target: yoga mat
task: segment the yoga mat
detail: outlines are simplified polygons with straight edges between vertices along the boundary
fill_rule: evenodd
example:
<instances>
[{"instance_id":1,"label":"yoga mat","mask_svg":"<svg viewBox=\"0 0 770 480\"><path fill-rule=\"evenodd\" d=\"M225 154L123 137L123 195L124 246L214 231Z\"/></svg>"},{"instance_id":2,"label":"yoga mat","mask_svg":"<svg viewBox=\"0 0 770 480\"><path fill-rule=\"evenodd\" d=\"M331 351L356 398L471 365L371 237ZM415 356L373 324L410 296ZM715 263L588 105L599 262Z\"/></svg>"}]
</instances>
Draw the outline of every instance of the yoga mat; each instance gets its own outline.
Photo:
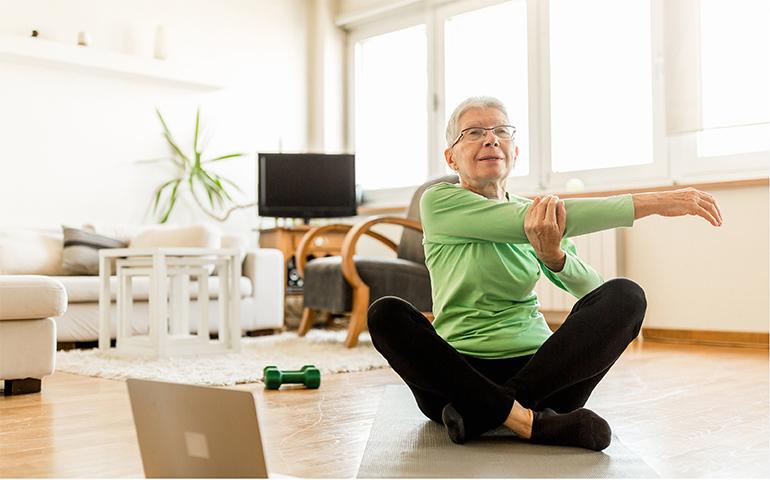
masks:
<instances>
[{"instance_id":1,"label":"yoga mat","mask_svg":"<svg viewBox=\"0 0 770 480\"><path fill-rule=\"evenodd\" d=\"M503 427L460 446L450 441L443 426L429 420L420 412L410 391L405 385L390 385L386 388L376 416L357 476L361 478L428 478L433 477L456 478L532 477L623 478L658 478L657 474L639 457L632 452L614 435L610 446L601 453L579 448L534 445L518 438Z\"/></svg>"}]
</instances>

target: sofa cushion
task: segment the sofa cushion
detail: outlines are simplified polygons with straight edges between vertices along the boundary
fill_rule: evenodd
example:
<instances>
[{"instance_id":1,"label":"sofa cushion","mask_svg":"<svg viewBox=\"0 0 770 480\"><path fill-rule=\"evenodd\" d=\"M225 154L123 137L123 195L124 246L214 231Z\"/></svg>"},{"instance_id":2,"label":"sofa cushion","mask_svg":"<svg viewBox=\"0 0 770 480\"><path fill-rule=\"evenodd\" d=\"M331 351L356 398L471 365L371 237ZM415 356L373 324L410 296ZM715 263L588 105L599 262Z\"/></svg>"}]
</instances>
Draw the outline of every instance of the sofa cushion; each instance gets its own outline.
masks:
<instances>
[{"instance_id":1,"label":"sofa cushion","mask_svg":"<svg viewBox=\"0 0 770 480\"><path fill-rule=\"evenodd\" d=\"M108 237L84 230L64 226L63 229L63 239L62 268L65 274L70 275L99 275L99 250L103 248L126 248L128 244L117 239Z\"/></svg>"},{"instance_id":2,"label":"sofa cushion","mask_svg":"<svg viewBox=\"0 0 770 480\"><path fill-rule=\"evenodd\" d=\"M69 303L83 303L98 302L99 296L100 278L93 276L59 276L54 278L63 284L67 292ZM150 281L148 277L137 276L132 279L132 288L134 301L147 301L149 297ZM214 276L208 279L209 299L218 299L219 287L219 278ZM248 277L240 277L241 298L252 296L252 283ZM117 288L117 277L113 276L110 279L111 300L115 300ZM190 281L190 299L197 299L198 289L198 281Z\"/></svg>"},{"instance_id":3,"label":"sofa cushion","mask_svg":"<svg viewBox=\"0 0 770 480\"><path fill-rule=\"evenodd\" d=\"M221 234L218 228L210 225L199 224L181 227L164 225L149 227L144 229L130 240L129 248L158 248L167 247L196 248L217 249L221 248ZM210 274L214 273L214 264L205 267Z\"/></svg>"},{"instance_id":4,"label":"sofa cushion","mask_svg":"<svg viewBox=\"0 0 770 480\"><path fill-rule=\"evenodd\" d=\"M209 225L200 224L183 227L167 226L159 226L149 227L143 230L130 240L129 247L132 248L185 247L192 248L206 248L217 249L221 247L221 235L218 228Z\"/></svg>"},{"instance_id":5,"label":"sofa cushion","mask_svg":"<svg viewBox=\"0 0 770 480\"><path fill-rule=\"evenodd\" d=\"M0 274L10 275L14 274L33 275L62 275L62 233L60 228L53 229L37 228L1 228L0 233Z\"/></svg>"},{"instance_id":6,"label":"sofa cushion","mask_svg":"<svg viewBox=\"0 0 770 480\"><path fill-rule=\"evenodd\" d=\"M142 230L146 228L145 226L134 224L103 224L87 223L82 226L84 230L117 239L128 244L132 238L139 234Z\"/></svg>"},{"instance_id":7,"label":"sofa cushion","mask_svg":"<svg viewBox=\"0 0 770 480\"><path fill-rule=\"evenodd\" d=\"M67 310L67 293L62 284L50 277L37 275L0 275L0 320L18 320L39 319L61 315Z\"/></svg>"}]
</instances>

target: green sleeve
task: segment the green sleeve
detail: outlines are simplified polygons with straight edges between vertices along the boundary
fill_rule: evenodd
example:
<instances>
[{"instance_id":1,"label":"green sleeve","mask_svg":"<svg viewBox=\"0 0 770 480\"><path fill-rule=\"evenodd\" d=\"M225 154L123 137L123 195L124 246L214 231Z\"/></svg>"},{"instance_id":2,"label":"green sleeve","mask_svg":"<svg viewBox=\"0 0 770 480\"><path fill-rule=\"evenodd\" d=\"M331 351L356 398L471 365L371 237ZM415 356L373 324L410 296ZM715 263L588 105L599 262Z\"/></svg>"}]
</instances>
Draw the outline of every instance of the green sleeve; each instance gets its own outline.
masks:
<instances>
[{"instance_id":1,"label":"green sleeve","mask_svg":"<svg viewBox=\"0 0 770 480\"><path fill-rule=\"evenodd\" d=\"M553 272L538 258L537 260L541 267L543 273L554 285L579 299L596 288L604 283L604 278L589 265L585 263L578 257L575 244L572 240L567 239L563 239L561 243L561 249L565 252L566 256L565 264L562 270L558 272Z\"/></svg>"},{"instance_id":2,"label":"green sleeve","mask_svg":"<svg viewBox=\"0 0 770 480\"><path fill-rule=\"evenodd\" d=\"M524 217L532 201L518 197L509 202L489 199L456 185L445 183L439 183L426 190L420 201L421 218L426 243L436 243L455 244L486 241L498 243L512 243L516 244L529 243L524 230ZM567 222L564 237L570 237L618 227L633 225L634 211L631 194L597 198L565 199L564 203L567 213Z\"/></svg>"}]
</instances>

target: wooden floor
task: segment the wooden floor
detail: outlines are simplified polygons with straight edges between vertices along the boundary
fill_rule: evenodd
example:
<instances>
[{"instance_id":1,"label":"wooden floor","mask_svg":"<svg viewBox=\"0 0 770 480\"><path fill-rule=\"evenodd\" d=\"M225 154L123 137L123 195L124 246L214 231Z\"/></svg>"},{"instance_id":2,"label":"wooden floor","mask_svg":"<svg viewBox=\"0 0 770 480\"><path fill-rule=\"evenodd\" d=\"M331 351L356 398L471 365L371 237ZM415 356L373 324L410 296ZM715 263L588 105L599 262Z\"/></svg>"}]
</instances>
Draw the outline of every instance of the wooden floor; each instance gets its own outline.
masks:
<instances>
[{"instance_id":1,"label":"wooden floor","mask_svg":"<svg viewBox=\"0 0 770 480\"><path fill-rule=\"evenodd\" d=\"M623 442L663 477L770 477L768 453L768 350L758 349L690 346L634 342L601 383L587 405L606 418ZM124 382L57 373L44 380L42 394L0 398L0 477L141 477L143 472ZM384 386L400 380L389 368L366 372L326 376L319 390L264 391L261 385L247 385L236 387L255 391L270 472L307 477L355 477Z\"/></svg>"}]
</instances>

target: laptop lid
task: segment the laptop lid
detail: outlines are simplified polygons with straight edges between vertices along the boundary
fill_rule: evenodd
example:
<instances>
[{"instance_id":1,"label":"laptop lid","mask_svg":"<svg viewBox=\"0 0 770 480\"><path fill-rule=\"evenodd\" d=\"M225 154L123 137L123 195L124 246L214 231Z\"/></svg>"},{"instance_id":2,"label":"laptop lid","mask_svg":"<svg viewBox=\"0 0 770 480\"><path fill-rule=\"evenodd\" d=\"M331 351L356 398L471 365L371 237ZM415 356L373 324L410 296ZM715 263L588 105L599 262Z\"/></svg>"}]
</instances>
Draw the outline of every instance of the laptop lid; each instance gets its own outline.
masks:
<instances>
[{"instance_id":1,"label":"laptop lid","mask_svg":"<svg viewBox=\"0 0 770 480\"><path fill-rule=\"evenodd\" d=\"M145 474L147 478L208 477L237 477L268 478L257 417L255 400L251 392L147 380L127 379L127 386Z\"/></svg>"}]
</instances>

